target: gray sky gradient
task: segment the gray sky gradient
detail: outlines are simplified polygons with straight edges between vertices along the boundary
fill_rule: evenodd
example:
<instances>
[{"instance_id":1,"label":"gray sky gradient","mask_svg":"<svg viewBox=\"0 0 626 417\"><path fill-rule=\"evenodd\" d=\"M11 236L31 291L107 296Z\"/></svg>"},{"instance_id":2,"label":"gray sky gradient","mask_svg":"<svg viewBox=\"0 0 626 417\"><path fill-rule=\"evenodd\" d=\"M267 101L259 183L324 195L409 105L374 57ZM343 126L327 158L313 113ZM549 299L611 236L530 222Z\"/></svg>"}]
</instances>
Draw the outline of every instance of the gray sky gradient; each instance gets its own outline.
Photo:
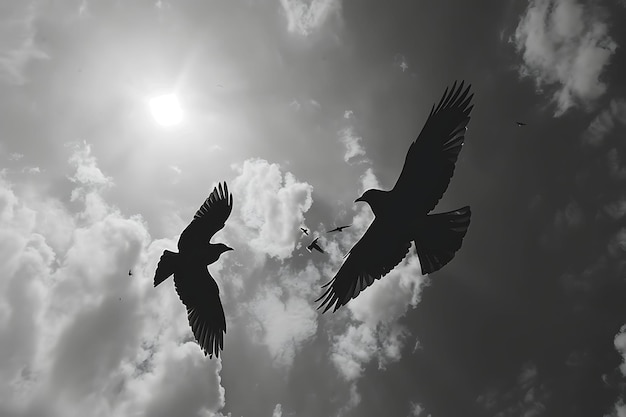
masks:
<instances>
[{"instance_id":1,"label":"gray sky gradient","mask_svg":"<svg viewBox=\"0 0 626 417\"><path fill-rule=\"evenodd\" d=\"M0 416L267 416L278 417L361 416L625 416L626 412L626 156L625 9L623 1L535 0L422 2L334 0L212 1L0 1L0 266ZM437 212L472 205L472 223L461 250L450 264L433 276L422 276L414 252L389 274L336 314L319 315L313 302L373 218L368 207L352 203L367 188L391 189L401 170L407 150L446 86L461 78L473 84L476 104L452 182ZM236 248L210 267L220 289L228 324L223 359L209 361L193 341L184 310L171 284L152 288L153 271L164 248L175 249L178 236L216 183L226 180L234 195L234 212L216 239ZM183 109L183 123L168 128L156 124L148 110L150 97L175 92ZM316 235L327 255L305 250ZM354 225L335 235L323 232L345 223Z\"/></svg>"}]
</instances>

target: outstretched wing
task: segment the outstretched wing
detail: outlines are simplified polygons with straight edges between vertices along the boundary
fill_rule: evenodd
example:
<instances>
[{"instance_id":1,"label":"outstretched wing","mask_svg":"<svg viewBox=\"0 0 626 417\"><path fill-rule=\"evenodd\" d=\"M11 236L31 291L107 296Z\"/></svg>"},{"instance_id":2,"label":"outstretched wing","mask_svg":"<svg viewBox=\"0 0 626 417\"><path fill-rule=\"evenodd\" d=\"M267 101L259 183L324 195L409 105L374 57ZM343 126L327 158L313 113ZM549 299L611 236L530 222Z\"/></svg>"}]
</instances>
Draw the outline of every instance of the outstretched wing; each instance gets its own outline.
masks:
<instances>
[{"instance_id":1,"label":"outstretched wing","mask_svg":"<svg viewBox=\"0 0 626 417\"><path fill-rule=\"evenodd\" d=\"M223 187L221 183L212 192L202 205L197 211L192 221L183 232L179 238L178 247L181 252L190 249L196 248L200 245L207 244L214 234L223 228L225 223L231 212L233 203L232 194L229 194L225 181Z\"/></svg>"},{"instance_id":2,"label":"outstretched wing","mask_svg":"<svg viewBox=\"0 0 626 417\"><path fill-rule=\"evenodd\" d=\"M192 266L187 265L183 271L175 273L174 279L175 287L180 299L187 308L188 320L195 338L206 355L219 357L220 352L223 348L223 341L226 330L226 324L224 312L220 299L218 286L204 265L197 264Z\"/></svg>"},{"instance_id":3,"label":"outstretched wing","mask_svg":"<svg viewBox=\"0 0 626 417\"><path fill-rule=\"evenodd\" d=\"M450 90L446 89L438 105L434 106L423 128L418 137L411 145L408 151L402 171L392 191L401 201L406 202L405 210L412 213L428 213L434 208L447 188L454 171L456 161L465 139L464 135L473 105L470 104L474 94L468 95L471 85L464 90L464 81L457 87L455 82Z\"/></svg>"},{"instance_id":4,"label":"outstretched wing","mask_svg":"<svg viewBox=\"0 0 626 417\"><path fill-rule=\"evenodd\" d=\"M410 241L390 241L385 232L386 227L379 219L375 219L361 239L355 245L333 279L322 287L328 287L325 291L316 301L323 300L318 309L324 307L323 313L334 307L334 312L350 300L358 296L360 292L384 276L403 260L410 248Z\"/></svg>"}]
</instances>

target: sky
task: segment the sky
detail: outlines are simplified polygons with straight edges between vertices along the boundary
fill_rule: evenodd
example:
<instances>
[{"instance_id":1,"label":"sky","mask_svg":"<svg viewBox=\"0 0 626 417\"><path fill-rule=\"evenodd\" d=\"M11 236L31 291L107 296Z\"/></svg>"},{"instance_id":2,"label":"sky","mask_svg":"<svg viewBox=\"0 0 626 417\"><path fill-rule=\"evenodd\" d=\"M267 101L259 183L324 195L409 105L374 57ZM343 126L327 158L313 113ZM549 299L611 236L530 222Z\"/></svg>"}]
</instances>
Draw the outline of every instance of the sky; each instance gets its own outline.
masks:
<instances>
[{"instance_id":1,"label":"sky","mask_svg":"<svg viewBox=\"0 0 626 417\"><path fill-rule=\"evenodd\" d=\"M626 416L626 79L626 3L622 0L486 0L480 3L446 0L436 2L352 0L0 1L0 303L0 415L8 417L136 416L295 417L449 417ZM436 212L472 206L472 221L460 252L443 270L423 277L414 251L395 269L335 314L319 314L314 301L373 218L368 206L353 202L367 188L393 188L410 143L416 138L432 106L455 79L472 83L475 106L455 174ZM214 240L235 248L208 269L218 282L227 322L223 353L219 360L206 358L194 340L171 280L153 289L153 274L163 249L175 250L178 237L215 185L225 180L234 196L234 211ZM174 93L182 106L180 124L160 126L149 111L151 98ZM326 254L305 250L315 235ZM353 226L335 235L324 231L346 224Z\"/></svg>"}]
</instances>

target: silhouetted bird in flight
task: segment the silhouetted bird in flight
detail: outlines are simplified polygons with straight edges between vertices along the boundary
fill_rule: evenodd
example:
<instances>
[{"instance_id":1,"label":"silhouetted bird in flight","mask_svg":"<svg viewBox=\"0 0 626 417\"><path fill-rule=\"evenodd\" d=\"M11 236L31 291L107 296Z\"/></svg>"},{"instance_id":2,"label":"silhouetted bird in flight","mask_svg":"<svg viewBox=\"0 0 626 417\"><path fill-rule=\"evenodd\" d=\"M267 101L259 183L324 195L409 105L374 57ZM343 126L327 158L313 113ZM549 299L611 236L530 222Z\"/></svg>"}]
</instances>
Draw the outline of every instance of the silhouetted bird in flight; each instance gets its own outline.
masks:
<instances>
[{"instance_id":1,"label":"silhouetted bird in flight","mask_svg":"<svg viewBox=\"0 0 626 417\"><path fill-rule=\"evenodd\" d=\"M526 126L528 124L521 122L517 121L516 123L518 127Z\"/></svg>"},{"instance_id":2,"label":"silhouetted bird in flight","mask_svg":"<svg viewBox=\"0 0 626 417\"><path fill-rule=\"evenodd\" d=\"M326 232L327 233L338 232L342 232L344 228L347 228L351 226L352 225L346 225L348 226L344 226L336 227L336 228Z\"/></svg>"},{"instance_id":3,"label":"silhouetted bird in flight","mask_svg":"<svg viewBox=\"0 0 626 417\"><path fill-rule=\"evenodd\" d=\"M308 236L308 230L304 228L301 227L300 229L304 234Z\"/></svg>"},{"instance_id":4,"label":"silhouetted bird in flight","mask_svg":"<svg viewBox=\"0 0 626 417\"><path fill-rule=\"evenodd\" d=\"M469 225L471 212L469 206L445 213L429 214L435 207L449 185L459 153L464 142L464 136L472 108L471 101L473 94L468 96L471 85L463 91L463 81L458 87L456 81L450 90L446 89L438 105L434 106L418 138L410 145L402 171L393 189L389 191L369 189L354 202L367 202L376 217L365 233L349 252L348 256L333 279L321 288L329 287L316 301L323 300L318 308L325 307L324 312L333 307L335 311L377 280L383 277L406 257L414 241L423 275L437 271L449 262L461 246Z\"/></svg>"},{"instance_id":5,"label":"silhouetted bird in flight","mask_svg":"<svg viewBox=\"0 0 626 417\"><path fill-rule=\"evenodd\" d=\"M217 261L222 253L233 249L222 243L213 244L209 242L214 234L222 229L232 210L233 201L226 184L220 184L212 192L195 214L194 218L181 235L178 242L179 253L165 250L159 261L154 280L155 288L173 273L175 287L180 299L187 308L188 320L195 338L206 355L219 357L219 353L223 348L223 338L226 331L226 322L217 284L208 271L207 266Z\"/></svg>"},{"instance_id":6,"label":"silhouetted bird in flight","mask_svg":"<svg viewBox=\"0 0 626 417\"><path fill-rule=\"evenodd\" d=\"M131 276L133 275L131 270L129 270L128 275Z\"/></svg>"},{"instance_id":7,"label":"silhouetted bird in flight","mask_svg":"<svg viewBox=\"0 0 626 417\"><path fill-rule=\"evenodd\" d=\"M319 246L317 242L319 238L315 238L307 247L310 253L314 249L320 252L320 253L324 253L324 250Z\"/></svg>"}]
</instances>

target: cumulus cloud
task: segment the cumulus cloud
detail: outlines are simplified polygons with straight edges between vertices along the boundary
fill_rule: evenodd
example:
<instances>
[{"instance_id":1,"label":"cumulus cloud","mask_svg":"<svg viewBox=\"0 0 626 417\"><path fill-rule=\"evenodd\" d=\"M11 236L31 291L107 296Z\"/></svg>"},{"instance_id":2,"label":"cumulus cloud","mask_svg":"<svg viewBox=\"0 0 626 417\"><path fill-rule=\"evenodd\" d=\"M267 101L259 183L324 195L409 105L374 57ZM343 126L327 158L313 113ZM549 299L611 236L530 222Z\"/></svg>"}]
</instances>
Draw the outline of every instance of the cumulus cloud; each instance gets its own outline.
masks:
<instances>
[{"instance_id":1,"label":"cumulus cloud","mask_svg":"<svg viewBox=\"0 0 626 417\"><path fill-rule=\"evenodd\" d=\"M287 17L288 29L291 32L306 36L319 27L331 16L340 12L341 8L341 4L340 0L312 0L308 3L304 0L281 0L281 4Z\"/></svg>"},{"instance_id":2,"label":"cumulus cloud","mask_svg":"<svg viewBox=\"0 0 626 417\"><path fill-rule=\"evenodd\" d=\"M261 159L248 159L240 166L235 167L238 173L232 184L232 190L238 197L234 210L239 210L239 216L249 235L248 243L253 250L280 259L284 259L290 256L294 249L299 235L299 226L304 222L304 213L308 211L312 204L312 186L305 182L300 182L289 172L283 174L278 164L273 164Z\"/></svg>"},{"instance_id":3,"label":"cumulus cloud","mask_svg":"<svg viewBox=\"0 0 626 417\"><path fill-rule=\"evenodd\" d=\"M331 356L331 360L344 378L348 381L353 381L361 376L363 369L363 365L369 362L378 351L378 343L373 330L365 324L359 325L350 325L344 333L335 337Z\"/></svg>"},{"instance_id":4,"label":"cumulus cloud","mask_svg":"<svg viewBox=\"0 0 626 417\"><path fill-rule=\"evenodd\" d=\"M622 357L622 362L620 366L620 370L622 375L626 376L626 325L621 327L621 328L619 333L615 336L614 343L615 347Z\"/></svg>"},{"instance_id":5,"label":"cumulus cloud","mask_svg":"<svg viewBox=\"0 0 626 417\"><path fill-rule=\"evenodd\" d=\"M618 100L612 99L608 107L598 114L592 121L583 134L583 142L590 145L596 146L601 144L606 136L608 134L613 130L617 122L622 124L626 124L626 101L622 99Z\"/></svg>"},{"instance_id":6,"label":"cumulus cloud","mask_svg":"<svg viewBox=\"0 0 626 417\"><path fill-rule=\"evenodd\" d=\"M67 207L59 201L45 196L28 197L17 194L6 179L0 177L0 257L3 267L0 283L0 381L0 414L4 416L83 416L136 415L165 416L179 413L191 416L215 415L224 406L224 392L219 376L221 362L208 360L192 340L185 313L174 291L159 291L152 288L151 278L162 249L176 245L171 239L152 241L142 217L123 215L100 196L101 186L113 184L98 168L88 146L77 147L70 160L75 172L71 177L74 183L75 207ZM134 271L131 279L126 273L131 267Z\"/></svg>"},{"instance_id":7,"label":"cumulus cloud","mask_svg":"<svg viewBox=\"0 0 626 417\"><path fill-rule=\"evenodd\" d=\"M622 362L619 367L621 374L626 378L626 324L620 328L619 333L615 336L614 341L614 345L619 354L622 356ZM622 395L622 397L617 400L610 415L612 417L626 417L626 396Z\"/></svg>"},{"instance_id":8,"label":"cumulus cloud","mask_svg":"<svg viewBox=\"0 0 626 417\"><path fill-rule=\"evenodd\" d=\"M353 127L348 127L340 130L339 134L340 140L344 145L346 149L344 156L344 161L349 163L351 160L360 156L365 156L365 151L361 144L362 138L356 135L355 135Z\"/></svg>"},{"instance_id":9,"label":"cumulus cloud","mask_svg":"<svg viewBox=\"0 0 626 417\"><path fill-rule=\"evenodd\" d=\"M534 78L537 87L549 86L557 88L552 98L557 106L555 116L561 115L569 109L581 104L587 107L606 92L606 84L600 79L602 72L608 64L617 46L608 33L608 26L605 20L605 16L595 5L580 3L576 0L531 0L515 31L514 42L518 51L523 54L523 63L520 69L521 75Z\"/></svg>"},{"instance_id":10,"label":"cumulus cloud","mask_svg":"<svg viewBox=\"0 0 626 417\"><path fill-rule=\"evenodd\" d=\"M317 329L317 312L315 307L312 303L320 278L320 272L310 261L306 268L298 273L282 268L277 272L278 279L257 292L255 299L250 303L249 307L251 326L256 335L257 341L267 346L276 366L290 367L293 363L296 354L303 344L313 338Z\"/></svg>"},{"instance_id":11,"label":"cumulus cloud","mask_svg":"<svg viewBox=\"0 0 626 417\"><path fill-rule=\"evenodd\" d=\"M38 59L45 59L49 57L41 48L36 45L35 40L36 31L34 26L34 22L36 9L34 5L27 2L16 2L3 6L3 11L0 17L0 78L6 82L19 85L24 84L27 80L25 73L28 65L32 61Z\"/></svg>"}]
</instances>

